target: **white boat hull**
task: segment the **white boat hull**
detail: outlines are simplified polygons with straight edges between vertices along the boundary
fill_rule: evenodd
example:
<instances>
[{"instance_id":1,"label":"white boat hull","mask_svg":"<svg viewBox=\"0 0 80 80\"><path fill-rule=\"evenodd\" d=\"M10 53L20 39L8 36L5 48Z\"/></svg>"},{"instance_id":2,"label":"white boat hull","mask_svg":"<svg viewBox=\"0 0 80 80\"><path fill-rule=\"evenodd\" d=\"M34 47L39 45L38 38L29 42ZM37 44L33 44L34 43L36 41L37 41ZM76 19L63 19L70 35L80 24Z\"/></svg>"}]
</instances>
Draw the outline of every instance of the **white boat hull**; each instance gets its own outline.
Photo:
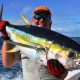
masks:
<instances>
[{"instance_id":1,"label":"white boat hull","mask_svg":"<svg viewBox=\"0 0 80 80\"><path fill-rule=\"evenodd\" d=\"M69 71L67 77L66 76L65 80L80 80L80 69L77 70Z\"/></svg>"}]
</instances>

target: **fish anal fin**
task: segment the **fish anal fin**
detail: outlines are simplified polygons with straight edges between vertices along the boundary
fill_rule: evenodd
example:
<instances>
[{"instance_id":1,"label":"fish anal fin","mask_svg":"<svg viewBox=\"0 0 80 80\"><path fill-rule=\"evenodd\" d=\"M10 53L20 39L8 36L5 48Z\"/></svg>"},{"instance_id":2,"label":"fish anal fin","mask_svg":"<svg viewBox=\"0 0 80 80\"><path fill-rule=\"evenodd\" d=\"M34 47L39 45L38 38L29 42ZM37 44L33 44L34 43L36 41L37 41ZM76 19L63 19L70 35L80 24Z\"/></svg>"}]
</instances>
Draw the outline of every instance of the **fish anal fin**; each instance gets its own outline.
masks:
<instances>
[{"instance_id":1,"label":"fish anal fin","mask_svg":"<svg viewBox=\"0 0 80 80\"><path fill-rule=\"evenodd\" d=\"M13 54L20 51L19 50L18 48L14 48L10 50L5 51L8 53L12 53Z\"/></svg>"}]
</instances>

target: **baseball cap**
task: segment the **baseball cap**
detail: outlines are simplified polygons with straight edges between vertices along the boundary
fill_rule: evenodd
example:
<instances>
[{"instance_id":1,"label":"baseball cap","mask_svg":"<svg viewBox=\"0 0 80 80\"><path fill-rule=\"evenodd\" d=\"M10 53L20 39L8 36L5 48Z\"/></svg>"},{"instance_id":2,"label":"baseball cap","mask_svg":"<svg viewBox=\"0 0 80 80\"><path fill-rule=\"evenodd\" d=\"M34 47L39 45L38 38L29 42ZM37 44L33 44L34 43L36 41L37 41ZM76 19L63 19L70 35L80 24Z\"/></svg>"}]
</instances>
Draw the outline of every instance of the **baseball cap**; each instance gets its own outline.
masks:
<instances>
[{"instance_id":1,"label":"baseball cap","mask_svg":"<svg viewBox=\"0 0 80 80\"><path fill-rule=\"evenodd\" d=\"M35 9L33 12L35 14L45 14L51 16L51 11L45 6L40 6L36 8Z\"/></svg>"}]
</instances>

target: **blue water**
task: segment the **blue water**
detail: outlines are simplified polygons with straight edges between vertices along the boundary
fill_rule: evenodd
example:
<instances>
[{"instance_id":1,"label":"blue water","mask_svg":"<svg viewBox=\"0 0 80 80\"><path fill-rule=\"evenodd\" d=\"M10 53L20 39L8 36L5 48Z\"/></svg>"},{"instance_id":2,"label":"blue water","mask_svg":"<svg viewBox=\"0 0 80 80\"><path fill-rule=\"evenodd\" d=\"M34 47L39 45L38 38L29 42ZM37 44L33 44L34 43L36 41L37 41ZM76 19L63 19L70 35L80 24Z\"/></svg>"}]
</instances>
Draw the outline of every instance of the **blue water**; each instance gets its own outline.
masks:
<instances>
[{"instance_id":1,"label":"blue water","mask_svg":"<svg viewBox=\"0 0 80 80\"><path fill-rule=\"evenodd\" d=\"M6 69L3 67L1 57L1 53L0 56L0 80L22 80L22 75L21 62L12 67L13 68ZM72 39L73 39L78 42L80 41L80 38L76 37L78 38L73 37ZM1 49L2 41L0 41L0 51ZM1 39L0 38L0 40L1 40Z\"/></svg>"}]
</instances>

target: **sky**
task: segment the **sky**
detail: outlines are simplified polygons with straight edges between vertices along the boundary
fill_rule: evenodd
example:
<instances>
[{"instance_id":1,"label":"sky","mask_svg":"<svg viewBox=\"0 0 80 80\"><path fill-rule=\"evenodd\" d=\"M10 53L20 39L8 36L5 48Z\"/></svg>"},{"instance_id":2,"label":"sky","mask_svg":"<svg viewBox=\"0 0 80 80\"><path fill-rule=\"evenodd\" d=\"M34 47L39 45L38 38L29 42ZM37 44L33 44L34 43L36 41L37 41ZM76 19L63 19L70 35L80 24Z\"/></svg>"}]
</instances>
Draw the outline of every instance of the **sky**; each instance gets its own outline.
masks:
<instances>
[{"instance_id":1,"label":"sky","mask_svg":"<svg viewBox=\"0 0 80 80\"><path fill-rule=\"evenodd\" d=\"M25 24L23 20L22 20L20 16L23 15L28 19L31 24L31 19L33 10L37 7L40 6L44 5L45 6L46 6L51 10L52 14L52 30L56 31L67 36L72 37L80 37L80 0L0 0L0 7L3 3L3 20L6 20L14 24Z\"/></svg>"}]
</instances>

